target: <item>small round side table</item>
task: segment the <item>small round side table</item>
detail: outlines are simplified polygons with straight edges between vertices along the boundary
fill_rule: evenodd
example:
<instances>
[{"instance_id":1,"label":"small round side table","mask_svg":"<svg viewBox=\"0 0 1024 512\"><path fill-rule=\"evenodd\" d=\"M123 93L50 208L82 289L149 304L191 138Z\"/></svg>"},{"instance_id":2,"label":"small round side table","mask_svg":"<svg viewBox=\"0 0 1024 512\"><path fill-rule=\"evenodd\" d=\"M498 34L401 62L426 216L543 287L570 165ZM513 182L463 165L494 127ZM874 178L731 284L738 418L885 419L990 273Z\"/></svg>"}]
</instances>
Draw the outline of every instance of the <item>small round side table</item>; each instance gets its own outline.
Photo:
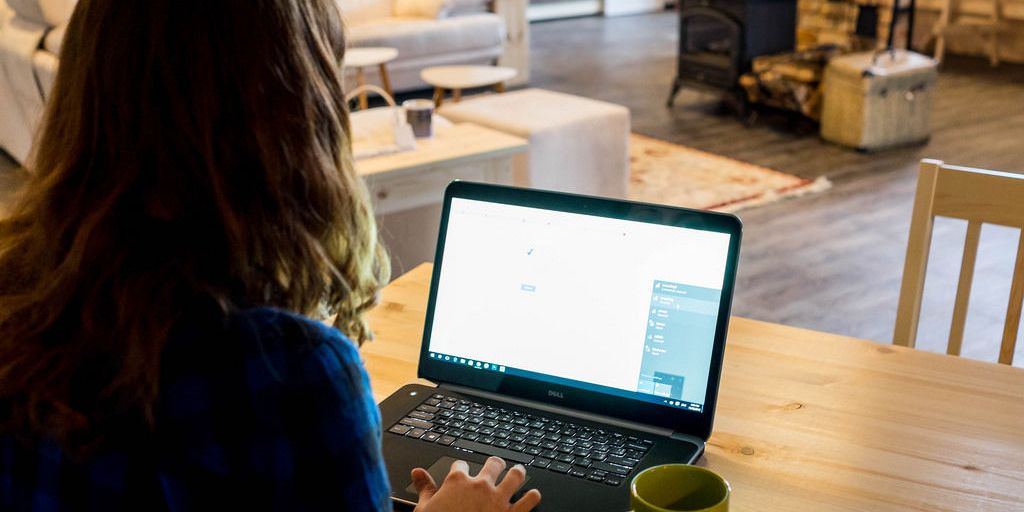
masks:
<instances>
[{"instance_id":1,"label":"small round side table","mask_svg":"<svg viewBox=\"0 0 1024 512\"><path fill-rule=\"evenodd\" d=\"M456 102L461 101L461 93L463 89L490 86L494 86L498 93L504 92L504 82L514 78L518 72L512 68L489 66L461 65L463 66L443 66L429 67L422 70L421 77L427 83L435 87L434 101L436 107L440 107L443 102L445 90L452 90L452 99Z\"/></svg>"},{"instance_id":2,"label":"small round side table","mask_svg":"<svg viewBox=\"0 0 1024 512\"><path fill-rule=\"evenodd\" d=\"M389 95L393 95L386 67L386 63L398 57L398 49L386 47L361 47L346 49L343 66L356 69L357 85L365 85L364 67L379 66L379 72L383 88ZM359 93L359 107L364 110L368 108L368 100L367 95L365 91Z\"/></svg>"}]
</instances>

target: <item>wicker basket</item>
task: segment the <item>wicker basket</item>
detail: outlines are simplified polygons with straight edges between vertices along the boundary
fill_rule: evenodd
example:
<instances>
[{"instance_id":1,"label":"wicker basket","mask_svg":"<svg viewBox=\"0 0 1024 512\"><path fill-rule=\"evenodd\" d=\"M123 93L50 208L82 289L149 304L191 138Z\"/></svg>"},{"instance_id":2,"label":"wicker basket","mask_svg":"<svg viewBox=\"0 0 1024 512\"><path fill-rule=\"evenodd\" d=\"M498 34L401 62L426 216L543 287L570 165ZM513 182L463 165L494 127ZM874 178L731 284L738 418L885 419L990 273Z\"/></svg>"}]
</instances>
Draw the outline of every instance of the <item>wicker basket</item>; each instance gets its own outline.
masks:
<instances>
[{"instance_id":1,"label":"wicker basket","mask_svg":"<svg viewBox=\"0 0 1024 512\"><path fill-rule=\"evenodd\" d=\"M936 61L918 53L896 50L892 51L857 53L835 58L829 63L824 76L824 100L821 123L821 136L826 140L865 151L875 150L927 141L930 135L929 119L937 75Z\"/></svg>"}]
</instances>

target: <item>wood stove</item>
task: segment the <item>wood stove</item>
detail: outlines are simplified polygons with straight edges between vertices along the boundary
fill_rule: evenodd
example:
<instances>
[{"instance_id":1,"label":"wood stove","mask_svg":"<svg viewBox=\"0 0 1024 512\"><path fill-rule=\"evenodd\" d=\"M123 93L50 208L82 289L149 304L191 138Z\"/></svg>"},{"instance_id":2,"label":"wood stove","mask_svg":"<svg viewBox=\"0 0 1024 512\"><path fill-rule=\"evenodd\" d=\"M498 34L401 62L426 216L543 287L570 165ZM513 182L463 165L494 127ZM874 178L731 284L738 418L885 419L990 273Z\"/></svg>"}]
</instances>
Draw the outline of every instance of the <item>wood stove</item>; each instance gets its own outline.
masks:
<instances>
[{"instance_id":1,"label":"wood stove","mask_svg":"<svg viewBox=\"0 0 1024 512\"><path fill-rule=\"evenodd\" d=\"M749 70L753 58L762 55L793 51L795 46L797 0L683 0L678 3L679 15L679 36L677 72L667 104L671 107L675 97L683 86L723 92L741 102L743 96L738 84L739 77Z\"/></svg>"}]
</instances>

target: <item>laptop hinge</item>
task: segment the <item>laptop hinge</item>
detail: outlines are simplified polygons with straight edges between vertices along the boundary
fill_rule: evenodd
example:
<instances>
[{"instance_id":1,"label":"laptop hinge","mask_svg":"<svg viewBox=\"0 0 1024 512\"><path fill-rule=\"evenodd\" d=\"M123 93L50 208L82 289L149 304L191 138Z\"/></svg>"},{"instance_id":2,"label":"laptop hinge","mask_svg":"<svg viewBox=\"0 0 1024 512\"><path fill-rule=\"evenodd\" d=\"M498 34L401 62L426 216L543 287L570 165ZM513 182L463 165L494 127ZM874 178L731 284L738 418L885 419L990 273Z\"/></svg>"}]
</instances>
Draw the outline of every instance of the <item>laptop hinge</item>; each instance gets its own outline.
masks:
<instances>
[{"instance_id":1,"label":"laptop hinge","mask_svg":"<svg viewBox=\"0 0 1024 512\"><path fill-rule=\"evenodd\" d=\"M669 429L629 421L614 417L596 414L563 406L557 406L545 403L498 394L452 384L441 384L437 387L465 394L472 395L561 415L569 416L628 429L645 432L655 435L688 441L699 446L703 446L704 441L694 436L675 432Z\"/></svg>"}]
</instances>

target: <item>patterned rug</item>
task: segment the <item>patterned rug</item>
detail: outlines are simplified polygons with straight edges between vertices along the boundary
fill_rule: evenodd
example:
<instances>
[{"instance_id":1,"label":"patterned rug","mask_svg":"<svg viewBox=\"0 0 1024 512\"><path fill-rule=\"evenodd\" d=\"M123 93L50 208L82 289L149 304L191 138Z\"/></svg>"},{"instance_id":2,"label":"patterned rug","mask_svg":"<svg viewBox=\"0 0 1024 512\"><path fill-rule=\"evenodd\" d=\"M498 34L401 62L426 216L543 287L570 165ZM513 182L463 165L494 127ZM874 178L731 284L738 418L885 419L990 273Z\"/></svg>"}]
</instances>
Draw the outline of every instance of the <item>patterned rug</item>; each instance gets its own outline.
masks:
<instances>
[{"instance_id":1,"label":"patterned rug","mask_svg":"<svg viewBox=\"0 0 1024 512\"><path fill-rule=\"evenodd\" d=\"M710 153L632 133L630 145L631 175L629 197L633 200L687 207L731 212L828 189L832 184L824 177L810 180Z\"/></svg>"}]
</instances>

